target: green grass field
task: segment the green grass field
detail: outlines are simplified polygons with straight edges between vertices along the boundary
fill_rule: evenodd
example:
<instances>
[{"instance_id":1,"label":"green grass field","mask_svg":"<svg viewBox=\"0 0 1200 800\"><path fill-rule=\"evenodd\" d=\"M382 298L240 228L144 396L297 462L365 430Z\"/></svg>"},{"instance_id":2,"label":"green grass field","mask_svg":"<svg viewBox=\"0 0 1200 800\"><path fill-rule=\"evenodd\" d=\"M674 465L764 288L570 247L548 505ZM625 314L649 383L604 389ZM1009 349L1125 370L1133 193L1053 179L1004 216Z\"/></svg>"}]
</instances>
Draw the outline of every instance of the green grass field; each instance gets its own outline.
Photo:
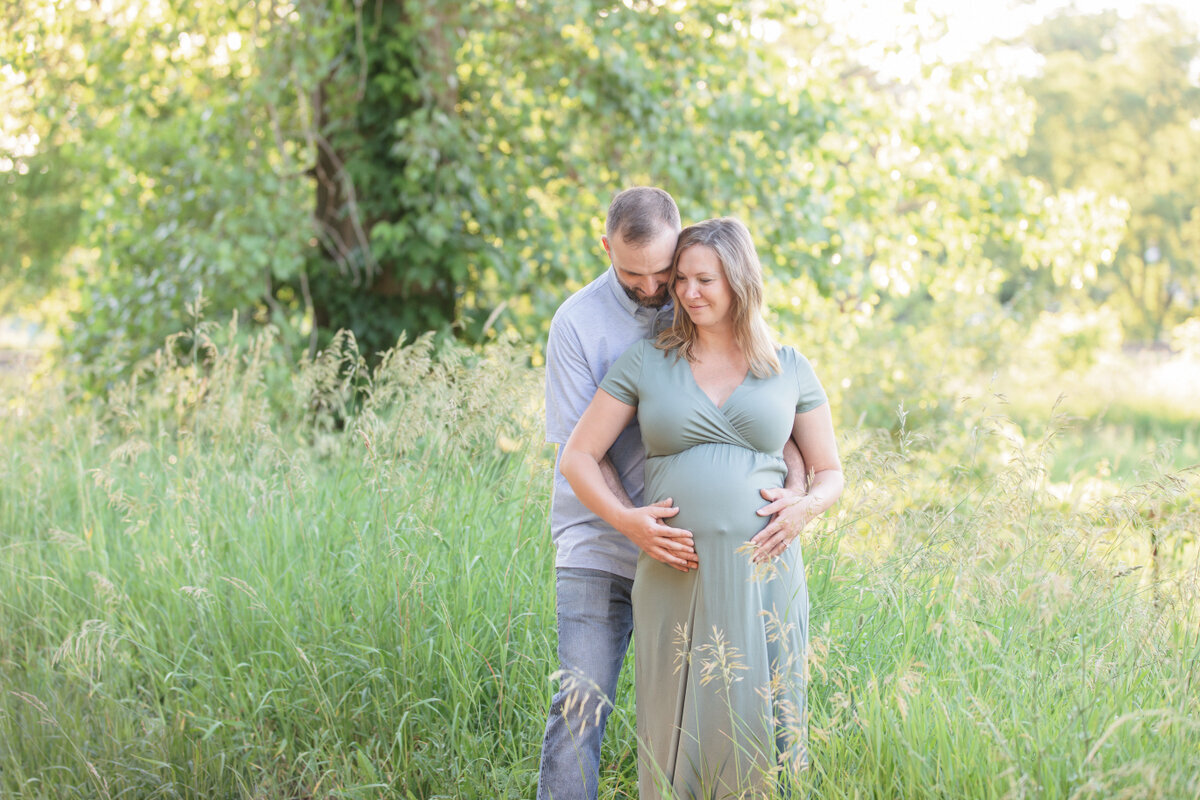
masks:
<instances>
[{"instance_id":1,"label":"green grass field","mask_svg":"<svg viewBox=\"0 0 1200 800\"><path fill-rule=\"evenodd\" d=\"M30 798L387 797L531 798L553 664L553 556L546 527L551 455L541 443L540 377L513 347L434 357L426 341L392 353L377 371L368 371L345 339L315 363L280 365L265 339L233 345L227 333L209 326L198 337L176 339L137 379L95 400L48 378L6 377L0 394L0 796ZM810 769L802 779L813 798L1195 798L1200 794L1200 617L1197 606L1197 515L1200 481L1173 461L1144 461L1134 473L1088 474L1102 489L1061 488L1070 470L1054 475L1057 422L1015 424L998 408L966 402L958 416L925 430L841 430L848 491L804 542L812 605ZM629 669L606 745L602 797L636 797L633 696Z\"/></svg>"}]
</instances>

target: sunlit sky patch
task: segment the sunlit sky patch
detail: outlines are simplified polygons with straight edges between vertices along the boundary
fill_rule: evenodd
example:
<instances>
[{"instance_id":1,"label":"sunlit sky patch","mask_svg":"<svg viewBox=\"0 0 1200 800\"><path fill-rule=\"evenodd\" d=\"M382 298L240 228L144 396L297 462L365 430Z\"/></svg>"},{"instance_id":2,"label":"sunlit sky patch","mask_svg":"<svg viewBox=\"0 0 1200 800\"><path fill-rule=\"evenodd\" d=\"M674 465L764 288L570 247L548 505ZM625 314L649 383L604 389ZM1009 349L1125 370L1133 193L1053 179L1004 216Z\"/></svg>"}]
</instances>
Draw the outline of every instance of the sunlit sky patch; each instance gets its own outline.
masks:
<instances>
[{"instance_id":1,"label":"sunlit sky patch","mask_svg":"<svg viewBox=\"0 0 1200 800\"><path fill-rule=\"evenodd\" d=\"M1086 13L1115 10L1123 17L1133 17L1145 3L1138 0L1007 0L999 2L966 3L960 0L857 0L826 3L825 12L829 21L866 45L864 59L901 80L919 71L923 60L964 61L977 53L982 45L992 40L1016 37L1025 29L1059 12L1071 9ZM1185 18L1200 26L1200 3L1195 0L1159 0L1160 4L1178 8ZM1011 68L1023 73L1037 65L1031 53L1023 57L1020 52L1012 52L1009 58ZM925 42L922 55L915 46L918 31ZM905 5L911 6L915 13L906 14Z\"/></svg>"}]
</instances>

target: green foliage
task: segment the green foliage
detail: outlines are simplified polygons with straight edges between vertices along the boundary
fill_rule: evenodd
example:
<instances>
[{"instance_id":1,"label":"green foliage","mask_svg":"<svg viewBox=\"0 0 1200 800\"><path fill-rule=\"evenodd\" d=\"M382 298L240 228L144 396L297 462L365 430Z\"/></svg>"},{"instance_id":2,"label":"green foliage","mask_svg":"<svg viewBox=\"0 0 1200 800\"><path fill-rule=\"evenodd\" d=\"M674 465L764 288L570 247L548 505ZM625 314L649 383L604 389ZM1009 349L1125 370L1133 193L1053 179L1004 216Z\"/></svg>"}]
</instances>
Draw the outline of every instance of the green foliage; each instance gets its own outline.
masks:
<instances>
[{"instance_id":1,"label":"green foliage","mask_svg":"<svg viewBox=\"0 0 1200 800\"><path fill-rule=\"evenodd\" d=\"M72 169L70 155L61 151L43 151L22 162L23 174L14 168L3 172L0 182L0 204L6 211L6 217L0 229L0 259L9 288L18 287L21 296L17 298L0 298L0 304L16 304L23 300L27 302L50 290L55 266L61 262L70 246L79 236L82 215L79 207L70 201L71 189L83 177Z\"/></svg>"},{"instance_id":2,"label":"green foliage","mask_svg":"<svg viewBox=\"0 0 1200 800\"><path fill-rule=\"evenodd\" d=\"M868 425L891 425L898 402L923 421L953 411L953 398L978 374L1003 366L1043 305L1069 291L1107 242L1115 247L1123 222L1119 209L1067 195L1049 196L1042 185L1012 172L1005 160L1024 149L1034 111L1020 90L986 65L928 63L912 80L892 79L861 64L856 47L817 24L807 36L783 40L798 54L822 68L807 77L806 92L820 108L830 109L825 131L791 172L805 184L811 203L798 211L806 225L803 231L780 230L769 218L760 220L750 211L768 279L772 324L838 379L832 385L839 407L854 408Z\"/></svg>"},{"instance_id":3,"label":"green foliage","mask_svg":"<svg viewBox=\"0 0 1200 800\"><path fill-rule=\"evenodd\" d=\"M1197 258L1196 220L1200 218L1200 148L1194 124L1200 113L1200 90L1194 78L1194 65L1200 56L1198 32L1176 9L1149 5L1126 19L1113 12L1098 15L1058 14L1030 31L1026 39L1045 60L1039 74L1024 83L1038 107L1037 123L1025 154L1016 162L1020 168L1046 181L1053 189L1086 189L1128 204L1128 228L1118 247L1105 247L1100 258L1089 264L1098 298L1118 310L1129 333L1144 340L1161 340L1169 329L1192 314L1200 297L1200 262Z\"/></svg>"},{"instance_id":4,"label":"green foliage","mask_svg":"<svg viewBox=\"0 0 1200 800\"><path fill-rule=\"evenodd\" d=\"M105 385L188 320L185 306L203 293L210 315L277 327L286 348L326 346L337 329L350 329L369 361L401 339L430 330L476 344L513 331L537 351L550 316L564 297L606 267L597 243L610 194L634 182L659 184L676 195L687 220L732 213L750 224L766 269L772 322L785 338L837 373L835 393L872 425L890 425L897 402L929 420L952 409L951 398L980 372L1000 368L1047 308L1089 311L1099 296L1119 305L1126 330L1146 332L1113 278L1148 291L1174 286L1158 329L1172 326L1189 301L1186 255L1200 216L1188 211L1186 166L1166 184L1149 172L1139 200L1097 171L1099 146L1073 149L1070 162L1042 144L1071 141L1045 103L1035 132L1035 107L1017 86L986 64L928 64L911 79L900 81L863 64L853 36L829 27L821 3L572 4L484 2L465 10L423 0L376 5L307 0L231 11L205 4L161 8L147 18L120 3L50 3L16 19L1 35L15 123L39 137L31 154L10 153L5 185L17 212L0 221L13 244L0 269L31 287L70 283L77 301L67 348ZM1120 237L1141 227L1150 196L1182 221L1169 257L1139 279ZM1138 95L1125 81L1123 97L1152 105L1160 122L1176 125L1191 95ZM1032 181L1013 170L1016 162L1041 175L1052 155L1056 170L1075 162L1077 175ZM1080 93L1071 70L1056 70L1028 86L1035 96L1055 80ZM1061 47L1108 47L1064 23ZM1100 59L1106 75L1148 51L1143 47ZM1093 338L1081 337L1065 362L1086 361ZM1077 122L1098 132L1109 104ZM1173 137L1158 152L1180 153Z\"/></svg>"},{"instance_id":5,"label":"green foliage","mask_svg":"<svg viewBox=\"0 0 1200 800\"><path fill-rule=\"evenodd\" d=\"M454 109L452 31L429 22L437 16L432 5L410 2L366 7L340 20L342 49L323 76L314 95L316 219L320 248L308 253L314 320L322 329L349 328L368 351L386 350L405 333L445 329L457 319L459 294L471 283L470 268L486 249L477 225L469 232L466 223L473 218L474 175L479 155L471 152Z\"/></svg>"},{"instance_id":6,"label":"green foliage","mask_svg":"<svg viewBox=\"0 0 1200 800\"><path fill-rule=\"evenodd\" d=\"M291 41L287 71L263 81L263 53L285 43L289 32L279 8L227 10L220 6L161 4L143 14L127 3L45 3L17 15L5 31L2 50L32 103L22 120L45 145L28 164L62 193L36 194L21 157L12 184L26 214L44 214L55 204L74 209L76 223L50 238L54 248L29 266L53 281L69 281L79 297L70 349L90 364L105 350L116 350L119 359L147 354L149 343L182 326L184 305L203 292L220 311L254 311L276 279L292 277L300 267L307 227L306 187L297 180L297 143L285 135L297 113L294 73L302 72L317 46ZM69 248L85 248L80 272L64 274L56 260ZM21 211L3 224L21 225Z\"/></svg>"},{"instance_id":7,"label":"green foliage","mask_svg":"<svg viewBox=\"0 0 1200 800\"><path fill-rule=\"evenodd\" d=\"M374 6L310 1L229 11L209 4L164 7L144 16L125 3L45 3L13 21L0 45L12 68L18 122L41 137L34 155L15 153L5 179L22 212L11 220L60 219L59 206L75 209L77 226L66 225L44 253L21 246L0 269L18 275L28 260L50 281L62 279L61 257L73 247L85 247L87 270L74 278L81 299L71 348L90 364L106 346L136 357L181 324L183 305L202 291L217 316L233 311L292 330L351 328L370 351L389 347L400 335L456 325L459 336L476 342L508 327L535 339L564 292L598 272L598 221L612 192L636 181L662 183L679 196L693 217L732 209L757 213L783 241L808 230L805 176L796 170L827 121L790 75L781 51L751 34L757 24L794 18L786 4L749 10L719 1L683 7L484 3L462 11L419 0Z\"/></svg>"},{"instance_id":8,"label":"green foliage","mask_svg":"<svg viewBox=\"0 0 1200 800\"><path fill-rule=\"evenodd\" d=\"M485 246L474 255L456 307L468 339L477 339L496 329L513 328L528 340L539 340L552 313L567 292L579 287L605 267L598 245L604 210L613 192L635 183L655 183L673 192L690 220L730 212L744 215L777 241L797 240L808 228L808 196L801 165L826 124L827 115L791 77L785 51L749 35L753 26L772 20L793 20L793 10L767 3L749 11L732 4L712 2L684 6L535 3L516 6L500 2L484 7L458 47L451 83L458 89L453 118L432 117L433 135L414 123L398 129L413 140L403 151L416 153L427 139L448 144L459 157L458 201L467 234L478 234Z\"/></svg>"},{"instance_id":9,"label":"green foliage","mask_svg":"<svg viewBox=\"0 0 1200 800\"><path fill-rule=\"evenodd\" d=\"M1004 319L1019 307L1010 301L1031 270L1050 274L1049 294L1083 271L1093 252L1070 247L1079 238L1100 248L1120 222L1085 204L1049 203L1039 187L1003 170L1004 161L1022 148L1032 118L1018 91L984 70L934 65L910 84L889 79L860 64L854 41L823 24L821 4L701 2L686 5L486 2L462 11L422 0L373 6L311 1L225 13L206 4L161 9L157 20L142 19L120 4L50 5L20 21L3 42L31 100L20 119L41 132L47 175L62 176L71 164L93 173L78 185L79 236L41 259L52 262L70 245L88 245L72 347L84 364L126 363L183 323L183 305L202 291L216 317L232 312L280 327L289 341L310 332L310 349L339 328L351 329L368 354L387 349L404 333L449 329L475 343L509 329L538 342L557 303L605 267L597 243L610 194L634 182L659 184L677 196L686 220L733 213L751 225L771 282L771 304L791 340L833 353L871 342L904 342L935 325L967 331L949 363L940 353L884 353L881 366L854 375L858 386L935 361L950 372L1003 356ZM56 200L62 177L39 194L31 180L10 174L28 210ZM41 44L51 36L73 44L53 52ZM102 43L87 36L100 23L112 31ZM71 145L74 160L60 163L51 156ZM899 379L896 395L917 388Z\"/></svg>"}]
</instances>

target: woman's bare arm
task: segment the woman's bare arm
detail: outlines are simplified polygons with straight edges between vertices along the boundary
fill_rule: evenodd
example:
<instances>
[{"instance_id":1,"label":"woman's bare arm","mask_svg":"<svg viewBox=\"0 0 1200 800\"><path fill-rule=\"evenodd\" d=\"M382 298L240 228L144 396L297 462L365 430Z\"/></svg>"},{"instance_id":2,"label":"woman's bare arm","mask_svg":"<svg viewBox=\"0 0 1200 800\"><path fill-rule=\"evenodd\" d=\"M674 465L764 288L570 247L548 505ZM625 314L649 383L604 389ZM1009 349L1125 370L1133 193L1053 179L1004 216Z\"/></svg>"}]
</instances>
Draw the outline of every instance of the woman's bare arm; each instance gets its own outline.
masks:
<instances>
[{"instance_id":1,"label":"woman's bare arm","mask_svg":"<svg viewBox=\"0 0 1200 800\"><path fill-rule=\"evenodd\" d=\"M791 541L814 519L835 503L844 490L844 478L838 453L829 404L825 403L819 407L795 416L792 437L798 445L810 478L806 495L792 498L787 511L791 524L785 525L777 518L750 540L755 548L754 561L766 561L783 552ZM782 499L769 496L769 492L778 492L782 490L764 490L763 496L768 499Z\"/></svg>"},{"instance_id":2,"label":"woman's bare arm","mask_svg":"<svg viewBox=\"0 0 1200 800\"><path fill-rule=\"evenodd\" d=\"M634 508L625 505L609 484L601 467L609 449L623 430L632 422L637 409L618 400L603 390L598 390L568 439L559 460L560 470L584 505L627 537L653 558L682 571L698 566L691 532L665 525L662 520L678 513L670 497L652 505Z\"/></svg>"}]
</instances>

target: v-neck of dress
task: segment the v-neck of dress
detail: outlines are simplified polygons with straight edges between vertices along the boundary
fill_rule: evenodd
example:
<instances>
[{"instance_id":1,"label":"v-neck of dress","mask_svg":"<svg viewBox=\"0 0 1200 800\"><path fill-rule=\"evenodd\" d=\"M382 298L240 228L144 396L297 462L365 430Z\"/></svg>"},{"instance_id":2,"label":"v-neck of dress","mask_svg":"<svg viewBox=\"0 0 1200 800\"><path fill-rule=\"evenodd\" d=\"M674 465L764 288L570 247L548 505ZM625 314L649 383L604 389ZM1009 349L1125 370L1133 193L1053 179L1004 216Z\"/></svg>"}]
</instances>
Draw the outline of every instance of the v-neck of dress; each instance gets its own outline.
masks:
<instances>
[{"instance_id":1,"label":"v-neck of dress","mask_svg":"<svg viewBox=\"0 0 1200 800\"><path fill-rule=\"evenodd\" d=\"M730 400L747 382L751 374L749 367L742 378L738 383L720 403L716 402L700 384L693 371L691 362L684 359L680 359L684 364L693 384L717 411L723 411Z\"/></svg>"}]
</instances>

